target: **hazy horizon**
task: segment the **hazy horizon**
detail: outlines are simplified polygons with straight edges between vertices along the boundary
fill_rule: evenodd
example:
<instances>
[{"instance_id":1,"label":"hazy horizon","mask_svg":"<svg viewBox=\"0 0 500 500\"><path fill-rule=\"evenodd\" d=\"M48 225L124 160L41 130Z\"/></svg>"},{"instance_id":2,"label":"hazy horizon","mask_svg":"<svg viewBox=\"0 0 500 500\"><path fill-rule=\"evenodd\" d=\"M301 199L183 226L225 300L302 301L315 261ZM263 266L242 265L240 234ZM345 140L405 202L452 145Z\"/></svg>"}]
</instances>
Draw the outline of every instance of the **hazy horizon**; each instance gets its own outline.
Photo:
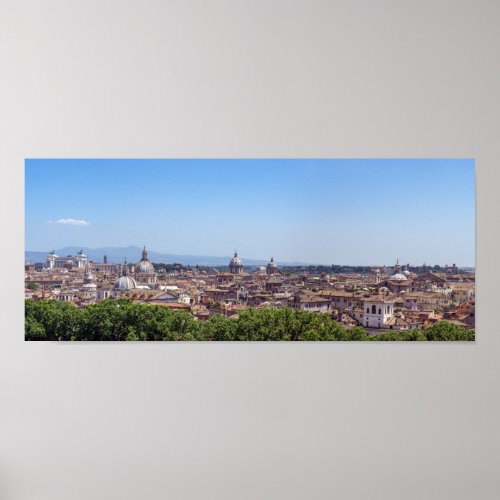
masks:
<instances>
[{"instance_id":1,"label":"hazy horizon","mask_svg":"<svg viewBox=\"0 0 500 500\"><path fill-rule=\"evenodd\" d=\"M398 257L401 264L456 264L460 267L475 267L475 231L474 160L204 160L40 160L25 160L26 250L36 252L56 248L80 246L87 248L113 247L146 246L153 251L166 254L200 256L230 256L236 248L243 260L268 260L272 255L277 262L305 262L328 265L393 265Z\"/></svg>"},{"instance_id":2,"label":"hazy horizon","mask_svg":"<svg viewBox=\"0 0 500 500\"><path fill-rule=\"evenodd\" d=\"M299 262L304 265L321 266L329 266L334 265L358 267L369 267L384 266L388 268L393 268L397 260L402 267L405 267L409 263L397 258L394 262L359 263L341 262L318 262L294 261L281 261L272 256L279 266L281 262L284 266ZM168 262L161 262L156 258L151 258L151 254L177 255L181 256L194 258L198 257L203 258L211 257L216 258L227 259L228 263L235 252L225 255L210 255L188 254L174 254L171 252L160 252L153 248L147 248L149 259L155 263L170 263ZM115 249L115 250L132 248L137 250L137 261L139 261L143 246L132 244L121 247L110 247L112 246L90 248L83 245L68 245L60 248L81 249L95 251L103 249ZM451 266L454 262L450 261L445 263L439 262L416 262L409 262L410 266L420 266L424 264L431 267L437 265L443 267L447 265ZM243 256L238 252L245 266L245 260L268 262L270 257ZM44 253L48 254L52 250L38 250L26 249L24 253ZM457 265L460 268L474 268L475 264L469 264ZM118 264L122 262L118 260L112 263ZM103 255L97 261L102 260ZM136 261L130 261L131 264ZM214 267L219 267L219 265L215 265ZM94 258L90 260L96 261ZM64 255L59 256L64 258Z\"/></svg>"}]
</instances>

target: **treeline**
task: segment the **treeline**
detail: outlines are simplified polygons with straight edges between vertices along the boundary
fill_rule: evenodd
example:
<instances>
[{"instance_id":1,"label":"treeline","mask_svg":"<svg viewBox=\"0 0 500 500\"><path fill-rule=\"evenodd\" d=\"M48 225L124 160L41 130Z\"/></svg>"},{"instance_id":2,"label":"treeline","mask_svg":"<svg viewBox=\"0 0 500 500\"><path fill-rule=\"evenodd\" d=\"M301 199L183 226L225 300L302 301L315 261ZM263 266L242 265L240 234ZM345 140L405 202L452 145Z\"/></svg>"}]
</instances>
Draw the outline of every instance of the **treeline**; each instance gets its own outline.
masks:
<instances>
[{"instance_id":1,"label":"treeline","mask_svg":"<svg viewBox=\"0 0 500 500\"><path fill-rule=\"evenodd\" d=\"M241 312L238 318L227 318L217 315L204 322L196 321L192 315L186 312L170 310L161 306L136 304L127 299L105 300L85 308L78 308L71 303L56 301L35 301L27 299L25 305L25 339L32 341L201 341L399 341L420 341L433 340L472 341L475 337L474 331L465 329L447 322L441 322L425 330L393 331L370 337L363 327L346 328L326 315L290 309L249 309Z\"/></svg>"},{"instance_id":2,"label":"treeline","mask_svg":"<svg viewBox=\"0 0 500 500\"><path fill-rule=\"evenodd\" d=\"M333 265L303 265L299 266L285 265L280 266L281 271L286 275L300 274L306 272L313 275L322 274L371 274L373 269L371 266L352 266L331 264ZM227 272L228 265L209 266L203 265L185 265L178 263L152 263L156 272L163 271L167 273L176 272L185 272L193 269L210 272L215 269L220 272ZM410 271L417 273L433 272L438 273L446 273L448 268L438 265L432 266L410 266ZM244 266L247 271L257 270L259 266L254 265L252 266ZM457 269L457 274L463 274L467 272L462 269Z\"/></svg>"}]
</instances>

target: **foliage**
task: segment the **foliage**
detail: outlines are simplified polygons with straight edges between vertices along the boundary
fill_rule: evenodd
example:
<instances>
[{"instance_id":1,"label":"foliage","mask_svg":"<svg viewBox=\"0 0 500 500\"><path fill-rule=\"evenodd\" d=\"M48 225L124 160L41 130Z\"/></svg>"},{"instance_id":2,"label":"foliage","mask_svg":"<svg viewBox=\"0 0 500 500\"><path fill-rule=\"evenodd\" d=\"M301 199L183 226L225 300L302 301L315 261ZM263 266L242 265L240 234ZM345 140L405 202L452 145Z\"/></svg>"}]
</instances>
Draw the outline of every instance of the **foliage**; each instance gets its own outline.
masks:
<instances>
[{"instance_id":1,"label":"foliage","mask_svg":"<svg viewBox=\"0 0 500 500\"><path fill-rule=\"evenodd\" d=\"M327 315L287 308L279 309L247 309L241 312L238 319L214 315L206 322L198 321L190 314L184 311L173 311L167 308L155 305L133 303L127 299L122 298L115 300L105 300L84 308L78 308L71 303L59 301L35 301L27 298L25 306L25 336L27 340L149 341L352 341L474 340L474 332L446 322L441 322L425 330L391 331L370 337L364 328L359 326L347 329Z\"/></svg>"},{"instance_id":2,"label":"foliage","mask_svg":"<svg viewBox=\"0 0 500 500\"><path fill-rule=\"evenodd\" d=\"M418 329L398 331L388 331L372 337L368 340L375 341L475 341L475 331L467 329L446 321L441 321L429 327L422 330Z\"/></svg>"}]
</instances>

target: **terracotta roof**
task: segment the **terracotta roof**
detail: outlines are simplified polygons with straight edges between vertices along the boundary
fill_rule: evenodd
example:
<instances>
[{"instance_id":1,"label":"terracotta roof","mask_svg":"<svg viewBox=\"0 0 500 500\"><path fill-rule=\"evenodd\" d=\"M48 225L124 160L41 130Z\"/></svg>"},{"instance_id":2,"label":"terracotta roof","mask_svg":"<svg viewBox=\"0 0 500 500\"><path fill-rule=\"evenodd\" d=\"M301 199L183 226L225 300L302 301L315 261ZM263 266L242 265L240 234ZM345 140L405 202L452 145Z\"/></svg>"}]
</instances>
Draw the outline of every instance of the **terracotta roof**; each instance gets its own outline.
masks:
<instances>
[{"instance_id":1,"label":"terracotta roof","mask_svg":"<svg viewBox=\"0 0 500 500\"><path fill-rule=\"evenodd\" d=\"M316 302L324 303L328 303L332 302L328 299L317 296L299 296L297 297L298 301L305 303L318 303Z\"/></svg>"},{"instance_id":2,"label":"terracotta roof","mask_svg":"<svg viewBox=\"0 0 500 500\"><path fill-rule=\"evenodd\" d=\"M400 317L396 316L394 316L392 317L384 323L384 325L391 326L409 326L409 323L404 320Z\"/></svg>"},{"instance_id":3,"label":"terracotta roof","mask_svg":"<svg viewBox=\"0 0 500 500\"><path fill-rule=\"evenodd\" d=\"M368 302L387 303L394 303L394 299L390 299L384 296L372 296L370 297L366 297L361 300L364 302Z\"/></svg>"}]
</instances>

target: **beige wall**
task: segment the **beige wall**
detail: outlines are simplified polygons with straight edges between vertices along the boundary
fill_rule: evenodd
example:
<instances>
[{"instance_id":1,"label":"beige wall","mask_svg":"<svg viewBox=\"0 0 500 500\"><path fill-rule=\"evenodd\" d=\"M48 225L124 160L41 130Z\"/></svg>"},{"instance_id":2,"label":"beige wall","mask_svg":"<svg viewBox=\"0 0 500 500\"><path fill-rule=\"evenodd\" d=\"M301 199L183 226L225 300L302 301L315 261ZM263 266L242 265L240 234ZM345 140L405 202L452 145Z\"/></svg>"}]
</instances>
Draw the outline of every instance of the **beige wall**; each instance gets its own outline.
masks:
<instances>
[{"instance_id":1,"label":"beige wall","mask_svg":"<svg viewBox=\"0 0 500 500\"><path fill-rule=\"evenodd\" d=\"M0 6L1 101L0 196L2 231L10 243L2 245L2 267L0 358L0 497L4 500L180 500L304 500L444 500L497 500L500 489L500 407L498 395L500 340L496 315L498 271L498 215L500 101L499 96L500 2L483 0L366 1L307 0L124 1L4 0ZM477 170L478 339L475 344L325 343L93 344L23 343L23 327L24 200L23 162L26 157L227 157L379 157L475 157ZM380 203L390 202L383 194L373 193Z\"/></svg>"}]
</instances>

